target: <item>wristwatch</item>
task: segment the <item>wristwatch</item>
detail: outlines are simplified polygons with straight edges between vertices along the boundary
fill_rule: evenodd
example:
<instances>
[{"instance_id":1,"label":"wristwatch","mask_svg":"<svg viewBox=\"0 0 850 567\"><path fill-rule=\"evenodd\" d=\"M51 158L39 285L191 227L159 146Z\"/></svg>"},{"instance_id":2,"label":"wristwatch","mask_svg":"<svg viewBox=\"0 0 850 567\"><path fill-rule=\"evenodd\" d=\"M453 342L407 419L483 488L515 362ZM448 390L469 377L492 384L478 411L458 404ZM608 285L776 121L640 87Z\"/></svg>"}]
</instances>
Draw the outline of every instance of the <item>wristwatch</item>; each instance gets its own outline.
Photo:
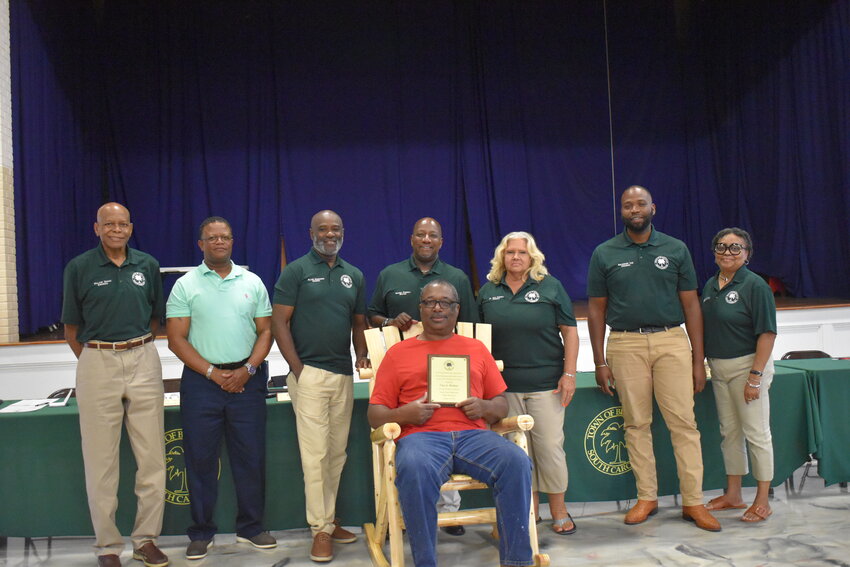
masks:
<instances>
[{"instance_id":1,"label":"wristwatch","mask_svg":"<svg viewBox=\"0 0 850 567\"><path fill-rule=\"evenodd\" d=\"M758 376L763 376L763 372L753 369L752 368L749 372L750 374Z\"/></svg>"},{"instance_id":2,"label":"wristwatch","mask_svg":"<svg viewBox=\"0 0 850 567\"><path fill-rule=\"evenodd\" d=\"M257 367L253 366L250 362L245 362L244 366L247 370L249 375L252 376L256 375Z\"/></svg>"}]
</instances>

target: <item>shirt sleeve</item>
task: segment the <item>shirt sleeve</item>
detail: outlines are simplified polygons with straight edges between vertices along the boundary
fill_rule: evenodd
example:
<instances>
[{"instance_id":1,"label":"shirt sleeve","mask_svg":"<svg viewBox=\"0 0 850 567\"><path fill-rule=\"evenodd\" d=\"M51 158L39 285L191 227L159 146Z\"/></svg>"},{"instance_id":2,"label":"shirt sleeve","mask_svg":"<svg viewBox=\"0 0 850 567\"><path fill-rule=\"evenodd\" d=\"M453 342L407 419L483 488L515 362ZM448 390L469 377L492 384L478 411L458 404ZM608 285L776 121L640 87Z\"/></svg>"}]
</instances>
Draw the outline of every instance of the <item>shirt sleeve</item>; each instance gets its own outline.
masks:
<instances>
[{"instance_id":1,"label":"shirt sleeve","mask_svg":"<svg viewBox=\"0 0 850 567\"><path fill-rule=\"evenodd\" d=\"M683 243L683 252L682 265L679 272L678 287L678 291L687 291L696 290L698 286L697 278L693 262L689 251Z\"/></svg>"},{"instance_id":2,"label":"shirt sleeve","mask_svg":"<svg viewBox=\"0 0 850 567\"><path fill-rule=\"evenodd\" d=\"M588 270L587 293L588 297L607 297L608 293L607 284L604 266L600 257L599 248L593 251Z\"/></svg>"},{"instance_id":3,"label":"shirt sleeve","mask_svg":"<svg viewBox=\"0 0 850 567\"><path fill-rule=\"evenodd\" d=\"M369 401L370 404L383 405L391 409L396 409L399 405L399 389L397 379L398 373L395 364L393 355L388 351L377 371L374 388Z\"/></svg>"},{"instance_id":4,"label":"shirt sleeve","mask_svg":"<svg viewBox=\"0 0 850 567\"><path fill-rule=\"evenodd\" d=\"M272 313L272 309L269 298L268 291L260 278L256 276L255 286L256 310L254 318L265 317L269 317Z\"/></svg>"},{"instance_id":5,"label":"shirt sleeve","mask_svg":"<svg viewBox=\"0 0 850 567\"><path fill-rule=\"evenodd\" d=\"M357 289L356 300L355 298L354 314L359 315L366 315L365 292L365 279L362 273L358 270L356 275L359 282Z\"/></svg>"},{"instance_id":6,"label":"shirt sleeve","mask_svg":"<svg viewBox=\"0 0 850 567\"><path fill-rule=\"evenodd\" d=\"M475 298L470 281L466 275L462 273L462 277L457 289L460 301L460 311L458 320L465 322L478 323L480 320Z\"/></svg>"},{"instance_id":7,"label":"shirt sleeve","mask_svg":"<svg viewBox=\"0 0 850 567\"><path fill-rule=\"evenodd\" d=\"M764 281L760 281L752 288L751 307L752 322L755 335L757 336L767 332L777 333L776 313L775 300L771 288Z\"/></svg>"},{"instance_id":8,"label":"shirt sleeve","mask_svg":"<svg viewBox=\"0 0 850 567\"><path fill-rule=\"evenodd\" d=\"M165 313L165 302L163 292L162 278L158 261L152 258L149 276L150 279L153 283L152 288L152 318L161 319Z\"/></svg>"},{"instance_id":9,"label":"shirt sleeve","mask_svg":"<svg viewBox=\"0 0 850 567\"><path fill-rule=\"evenodd\" d=\"M280 304L290 306L295 306L297 301L298 291L300 284L300 269L293 264L289 264L283 269L279 278L275 285L273 300L274 304Z\"/></svg>"},{"instance_id":10,"label":"shirt sleeve","mask_svg":"<svg viewBox=\"0 0 850 567\"><path fill-rule=\"evenodd\" d=\"M65 324L76 325L82 325L84 322L82 315L81 302L79 297L78 280L78 276L75 262L71 262L66 266L63 276L63 302L61 322Z\"/></svg>"},{"instance_id":11,"label":"shirt sleeve","mask_svg":"<svg viewBox=\"0 0 850 567\"><path fill-rule=\"evenodd\" d=\"M382 271L378 277L375 289L372 295L367 311L367 315L370 317L376 315L384 317L388 317L388 309L386 304L384 284L384 272Z\"/></svg>"},{"instance_id":12,"label":"shirt sleeve","mask_svg":"<svg viewBox=\"0 0 850 567\"><path fill-rule=\"evenodd\" d=\"M508 389L493 357L481 343L481 355L484 360L483 398L489 400L501 394Z\"/></svg>"},{"instance_id":13,"label":"shirt sleeve","mask_svg":"<svg viewBox=\"0 0 850 567\"><path fill-rule=\"evenodd\" d=\"M559 280L553 278L556 285L556 294L557 309L556 316L557 324L576 327L577 323L574 314L572 303L568 294Z\"/></svg>"},{"instance_id":14,"label":"shirt sleeve","mask_svg":"<svg viewBox=\"0 0 850 567\"><path fill-rule=\"evenodd\" d=\"M189 275L188 273L177 280L168 298L166 306L166 318L183 317L191 317L191 306L189 305L187 295L183 283L183 279Z\"/></svg>"}]
</instances>

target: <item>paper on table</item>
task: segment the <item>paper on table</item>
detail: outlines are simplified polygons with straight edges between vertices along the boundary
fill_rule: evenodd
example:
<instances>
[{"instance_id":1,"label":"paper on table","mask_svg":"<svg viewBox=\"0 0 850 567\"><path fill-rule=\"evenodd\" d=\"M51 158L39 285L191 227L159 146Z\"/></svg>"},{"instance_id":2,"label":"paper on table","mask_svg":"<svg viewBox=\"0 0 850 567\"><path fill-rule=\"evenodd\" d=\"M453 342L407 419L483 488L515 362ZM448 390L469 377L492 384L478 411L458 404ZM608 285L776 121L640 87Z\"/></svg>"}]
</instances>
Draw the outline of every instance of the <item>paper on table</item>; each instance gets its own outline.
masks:
<instances>
[{"instance_id":1,"label":"paper on table","mask_svg":"<svg viewBox=\"0 0 850 567\"><path fill-rule=\"evenodd\" d=\"M47 399L33 399L29 400L21 400L10 405L0 410L0 413L9 413L32 412L48 406L55 401L61 402L61 400Z\"/></svg>"},{"instance_id":2,"label":"paper on table","mask_svg":"<svg viewBox=\"0 0 850 567\"><path fill-rule=\"evenodd\" d=\"M171 407L180 405L180 392L168 392L164 394L164 407Z\"/></svg>"}]
</instances>

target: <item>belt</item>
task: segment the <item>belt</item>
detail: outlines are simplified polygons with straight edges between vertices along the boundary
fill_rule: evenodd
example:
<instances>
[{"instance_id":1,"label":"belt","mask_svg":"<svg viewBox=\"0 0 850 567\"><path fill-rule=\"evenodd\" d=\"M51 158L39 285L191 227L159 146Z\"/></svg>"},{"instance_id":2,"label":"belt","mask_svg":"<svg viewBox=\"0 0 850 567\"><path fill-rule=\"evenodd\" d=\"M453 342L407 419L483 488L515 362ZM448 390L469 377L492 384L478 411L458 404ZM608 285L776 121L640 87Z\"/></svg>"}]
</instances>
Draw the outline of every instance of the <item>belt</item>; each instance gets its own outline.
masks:
<instances>
[{"instance_id":1,"label":"belt","mask_svg":"<svg viewBox=\"0 0 850 567\"><path fill-rule=\"evenodd\" d=\"M648 334L660 332L665 332L671 329L678 327L678 325L672 325L668 326L651 326L641 327L634 329L625 330L621 329L612 329L612 332L624 332L633 333Z\"/></svg>"},{"instance_id":2,"label":"belt","mask_svg":"<svg viewBox=\"0 0 850 567\"><path fill-rule=\"evenodd\" d=\"M239 362L225 363L213 364L214 367L224 370L234 370L244 366L249 359L247 358Z\"/></svg>"},{"instance_id":3,"label":"belt","mask_svg":"<svg viewBox=\"0 0 850 567\"><path fill-rule=\"evenodd\" d=\"M148 334L138 338L125 341L113 342L95 340L90 342L83 343L83 347L98 350L123 351L132 349L141 346L154 340L155 337L149 333Z\"/></svg>"}]
</instances>

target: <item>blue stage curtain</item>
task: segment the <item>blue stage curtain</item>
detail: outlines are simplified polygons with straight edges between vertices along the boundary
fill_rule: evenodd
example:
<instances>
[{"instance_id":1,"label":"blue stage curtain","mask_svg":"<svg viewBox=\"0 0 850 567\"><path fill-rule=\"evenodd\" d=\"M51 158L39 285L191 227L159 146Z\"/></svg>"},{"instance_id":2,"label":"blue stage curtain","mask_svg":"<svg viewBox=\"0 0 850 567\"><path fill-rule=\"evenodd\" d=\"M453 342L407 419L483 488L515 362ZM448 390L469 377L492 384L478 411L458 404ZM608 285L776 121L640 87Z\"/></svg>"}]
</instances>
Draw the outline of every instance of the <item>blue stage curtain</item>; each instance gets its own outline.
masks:
<instances>
[{"instance_id":1,"label":"blue stage curtain","mask_svg":"<svg viewBox=\"0 0 850 567\"><path fill-rule=\"evenodd\" d=\"M409 256L410 227L421 216L433 216L443 223L445 242L441 257L484 280L495 245L506 232L525 229L535 234L551 269L574 298L583 298L588 259L595 245L620 231L618 194L631 183L649 187L658 202L657 227L689 244L702 279L714 271L709 239L722 226L739 225L752 231L758 248L752 268L782 278L797 295L850 295L848 234L849 17L847 3L767 2L741 5L619 0L584 2L543 1L327 2L63 2L11 0L15 173L21 332L26 333L59 320L62 269L71 257L97 244L91 229L97 205L110 198L125 203L131 211L136 230L131 244L155 255L163 266L195 265L202 259L196 244L198 223L211 214L229 218L235 232L234 261L249 265L271 288L278 275L281 236L290 260L307 252L310 215L326 207L341 213L347 230L342 256L363 269L370 289L381 267Z\"/></svg>"}]
</instances>

